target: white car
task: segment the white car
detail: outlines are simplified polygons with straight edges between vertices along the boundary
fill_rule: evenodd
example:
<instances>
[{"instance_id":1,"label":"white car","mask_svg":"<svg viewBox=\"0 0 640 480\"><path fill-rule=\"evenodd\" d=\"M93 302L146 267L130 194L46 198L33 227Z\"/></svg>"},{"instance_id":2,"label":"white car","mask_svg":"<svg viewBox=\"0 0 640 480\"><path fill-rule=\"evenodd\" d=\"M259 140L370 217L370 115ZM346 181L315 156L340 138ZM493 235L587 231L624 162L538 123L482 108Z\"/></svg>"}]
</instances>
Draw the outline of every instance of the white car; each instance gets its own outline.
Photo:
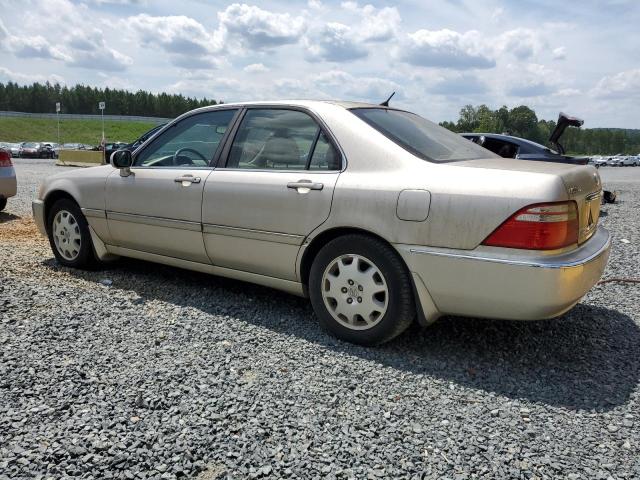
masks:
<instances>
[{"instance_id":1,"label":"white car","mask_svg":"<svg viewBox=\"0 0 640 480\"><path fill-rule=\"evenodd\" d=\"M11 160L11 156L8 150L0 149L0 211L6 207L7 199L16 195L17 189L17 183L15 171Z\"/></svg>"}]
</instances>

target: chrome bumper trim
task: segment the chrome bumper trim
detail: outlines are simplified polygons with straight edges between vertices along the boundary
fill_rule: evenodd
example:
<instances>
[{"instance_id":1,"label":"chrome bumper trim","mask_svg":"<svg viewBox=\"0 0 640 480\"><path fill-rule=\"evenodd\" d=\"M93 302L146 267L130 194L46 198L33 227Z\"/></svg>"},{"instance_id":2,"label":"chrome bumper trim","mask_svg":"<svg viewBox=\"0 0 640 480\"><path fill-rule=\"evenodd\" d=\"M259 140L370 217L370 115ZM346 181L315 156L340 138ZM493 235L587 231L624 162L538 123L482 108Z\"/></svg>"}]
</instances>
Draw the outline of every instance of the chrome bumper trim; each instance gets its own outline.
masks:
<instances>
[{"instance_id":1,"label":"chrome bumper trim","mask_svg":"<svg viewBox=\"0 0 640 480\"><path fill-rule=\"evenodd\" d=\"M517 260L508 258L494 257L486 256L486 252L476 253L460 253L448 252L423 248L410 248L412 254L440 256L486 262L528 267L557 269L577 267L585 264L595 259L606 252L610 247L611 240L609 232L600 226L596 233L583 245L575 251L560 255L546 258L538 258L534 260Z\"/></svg>"},{"instance_id":2,"label":"chrome bumper trim","mask_svg":"<svg viewBox=\"0 0 640 480\"><path fill-rule=\"evenodd\" d=\"M44 216L44 201L37 199L32 201L32 210L34 221L37 227L41 234L45 236L47 235Z\"/></svg>"}]
</instances>

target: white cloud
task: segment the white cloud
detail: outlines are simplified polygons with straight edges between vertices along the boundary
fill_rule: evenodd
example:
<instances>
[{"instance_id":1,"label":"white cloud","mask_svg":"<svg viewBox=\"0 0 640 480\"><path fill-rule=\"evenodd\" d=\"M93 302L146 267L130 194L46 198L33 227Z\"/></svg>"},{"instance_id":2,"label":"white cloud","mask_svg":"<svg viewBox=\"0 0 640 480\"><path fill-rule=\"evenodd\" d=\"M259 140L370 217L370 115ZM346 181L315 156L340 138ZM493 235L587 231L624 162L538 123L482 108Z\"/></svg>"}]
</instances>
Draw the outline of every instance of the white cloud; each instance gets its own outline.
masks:
<instances>
[{"instance_id":1,"label":"white cloud","mask_svg":"<svg viewBox=\"0 0 640 480\"><path fill-rule=\"evenodd\" d=\"M46 75L32 74L26 74L15 72L4 67L0 67L0 82L5 82L10 81L22 84L37 82L43 83L48 81L53 84L65 84L64 78L55 74Z\"/></svg>"},{"instance_id":2,"label":"white cloud","mask_svg":"<svg viewBox=\"0 0 640 480\"><path fill-rule=\"evenodd\" d=\"M553 48L552 54L552 58L555 60L565 60L566 58L566 47L562 46L554 49Z\"/></svg>"},{"instance_id":3,"label":"white cloud","mask_svg":"<svg viewBox=\"0 0 640 480\"><path fill-rule=\"evenodd\" d=\"M509 96L521 98L548 96L556 94L560 89L561 81L556 72L543 65L534 63L525 65L508 65L508 81L505 87L505 91Z\"/></svg>"},{"instance_id":4,"label":"white cloud","mask_svg":"<svg viewBox=\"0 0 640 480\"><path fill-rule=\"evenodd\" d=\"M627 100L640 98L640 68L638 68L617 73L617 74L606 76L599 80L595 87L592 89L591 94L595 97L610 99L620 99Z\"/></svg>"},{"instance_id":5,"label":"white cloud","mask_svg":"<svg viewBox=\"0 0 640 480\"><path fill-rule=\"evenodd\" d=\"M427 90L431 93L448 96L471 95L483 94L489 91L487 84L471 73L464 72L447 76Z\"/></svg>"},{"instance_id":6,"label":"white cloud","mask_svg":"<svg viewBox=\"0 0 640 480\"><path fill-rule=\"evenodd\" d=\"M305 20L300 16L293 16L288 13L276 13L253 6L235 3L229 6L223 11L218 13L220 34L227 38L237 40L242 46L257 50L265 49L298 42L305 30Z\"/></svg>"},{"instance_id":7,"label":"white cloud","mask_svg":"<svg viewBox=\"0 0 640 480\"><path fill-rule=\"evenodd\" d=\"M448 29L433 31L422 29L408 35L406 45L401 49L400 58L410 64L417 66L447 68L459 70L477 68L482 69L495 67L496 63L494 59L487 54L486 43L478 31L469 31L462 34Z\"/></svg>"},{"instance_id":8,"label":"white cloud","mask_svg":"<svg viewBox=\"0 0 640 480\"><path fill-rule=\"evenodd\" d=\"M386 7L378 9L369 4L362 7L356 2L352 1L342 2L342 7L346 10L352 12L360 17L360 21L355 28L359 40L365 42L384 42L395 38L398 34L401 18L397 8L393 7Z\"/></svg>"},{"instance_id":9,"label":"white cloud","mask_svg":"<svg viewBox=\"0 0 640 480\"><path fill-rule=\"evenodd\" d=\"M249 73L264 73L269 71L269 68L264 65L265 64L259 63L256 63L245 66L243 69L244 72Z\"/></svg>"},{"instance_id":10,"label":"white cloud","mask_svg":"<svg viewBox=\"0 0 640 480\"><path fill-rule=\"evenodd\" d=\"M331 70L315 76L312 81L312 85L322 93L322 95L330 98L340 98L365 101L379 102L387 98L393 91L397 91L396 99L402 98L401 87L395 82L384 78L365 76L357 76L341 70Z\"/></svg>"},{"instance_id":11,"label":"white cloud","mask_svg":"<svg viewBox=\"0 0 640 480\"><path fill-rule=\"evenodd\" d=\"M100 70L115 71L120 71L124 70L133 63L133 59L108 46L100 30L95 29L93 30L86 29L83 31L77 29L68 42L70 50L70 57L66 62L69 66Z\"/></svg>"},{"instance_id":12,"label":"white cloud","mask_svg":"<svg viewBox=\"0 0 640 480\"><path fill-rule=\"evenodd\" d=\"M0 18L0 49L10 52L18 57L27 58L39 58L69 61L70 57L60 50L51 44L43 37L39 35L27 36L22 36L11 34Z\"/></svg>"},{"instance_id":13,"label":"white cloud","mask_svg":"<svg viewBox=\"0 0 640 480\"><path fill-rule=\"evenodd\" d=\"M66 0L50 0L43 4L43 11L53 13L52 8L59 8L59 18L66 26L65 31L73 33L56 36L58 46L41 35L13 35L0 21L0 37L2 49L10 52L17 57L24 58L38 58L62 61L69 66L114 71L123 70L134 62L131 58L108 46L101 30L83 23L76 14L83 12L86 7L78 7L77 11L74 5ZM52 21L51 17L43 16L38 31L46 31L46 26ZM34 19L28 16L27 25ZM53 23L58 29L60 24Z\"/></svg>"},{"instance_id":14,"label":"white cloud","mask_svg":"<svg viewBox=\"0 0 640 480\"><path fill-rule=\"evenodd\" d=\"M308 55L311 60L324 60L334 62L342 62L351 61L366 57L368 53L367 49L361 44L357 42L354 31L349 26L336 22L332 22L325 25L313 36L305 39Z\"/></svg>"},{"instance_id":15,"label":"white cloud","mask_svg":"<svg viewBox=\"0 0 640 480\"><path fill-rule=\"evenodd\" d=\"M495 44L498 51L510 53L520 60L525 60L537 54L541 49L543 45L538 33L533 30L525 28L517 28L505 32L498 37Z\"/></svg>"},{"instance_id":16,"label":"white cloud","mask_svg":"<svg viewBox=\"0 0 640 480\"><path fill-rule=\"evenodd\" d=\"M160 48L166 52L174 65L185 68L216 68L219 62L215 55L222 49L222 41L219 35L210 32L199 22L189 17L183 16L152 16L145 14L141 14L122 21L121 25L126 28L146 46L152 48Z\"/></svg>"}]
</instances>

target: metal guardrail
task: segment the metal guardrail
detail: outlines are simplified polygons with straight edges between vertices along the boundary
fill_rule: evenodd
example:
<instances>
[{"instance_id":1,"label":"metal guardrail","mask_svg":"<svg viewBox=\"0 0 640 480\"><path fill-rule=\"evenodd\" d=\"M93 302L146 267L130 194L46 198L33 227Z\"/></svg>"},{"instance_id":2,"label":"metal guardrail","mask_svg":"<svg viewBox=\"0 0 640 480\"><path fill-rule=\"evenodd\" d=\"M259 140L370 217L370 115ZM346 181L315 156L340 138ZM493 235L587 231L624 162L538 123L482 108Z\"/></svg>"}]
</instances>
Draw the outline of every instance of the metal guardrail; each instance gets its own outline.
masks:
<instances>
[{"instance_id":1,"label":"metal guardrail","mask_svg":"<svg viewBox=\"0 0 640 480\"><path fill-rule=\"evenodd\" d=\"M58 114L60 120L102 120L102 116L98 114L97 115L89 114L71 114L39 113L33 113L6 111L0 111L0 117L22 117L31 118L56 119ZM109 115L104 115L104 121L123 121L144 122L160 124L173 120L169 118L154 117L138 116Z\"/></svg>"}]
</instances>

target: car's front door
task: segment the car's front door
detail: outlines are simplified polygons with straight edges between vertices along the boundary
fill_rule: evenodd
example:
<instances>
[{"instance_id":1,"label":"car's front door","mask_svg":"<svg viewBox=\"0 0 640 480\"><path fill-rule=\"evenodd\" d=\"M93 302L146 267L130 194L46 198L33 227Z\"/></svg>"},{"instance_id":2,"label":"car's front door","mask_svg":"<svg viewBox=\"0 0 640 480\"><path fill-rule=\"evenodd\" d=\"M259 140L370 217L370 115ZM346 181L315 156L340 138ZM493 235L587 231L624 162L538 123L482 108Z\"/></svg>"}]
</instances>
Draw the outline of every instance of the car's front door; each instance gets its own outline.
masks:
<instances>
[{"instance_id":1,"label":"car's front door","mask_svg":"<svg viewBox=\"0 0 640 480\"><path fill-rule=\"evenodd\" d=\"M211 174L205 185L203 200L203 230L206 249L214 265L290 280L296 280L296 256L305 237L328 218L335 185L342 167L342 158L333 141L314 119L305 112L281 108L250 108L246 112L229 146L225 149L226 163Z\"/></svg>"},{"instance_id":2,"label":"car's front door","mask_svg":"<svg viewBox=\"0 0 640 480\"><path fill-rule=\"evenodd\" d=\"M122 176L116 171L107 178L106 197L107 219L113 245L118 247L205 263L209 263L202 239L202 221L201 210L203 189L228 127L238 110L226 109L198 113L182 119L163 132L148 145L136 153L130 175Z\"/></svg>"}]
</instances>

